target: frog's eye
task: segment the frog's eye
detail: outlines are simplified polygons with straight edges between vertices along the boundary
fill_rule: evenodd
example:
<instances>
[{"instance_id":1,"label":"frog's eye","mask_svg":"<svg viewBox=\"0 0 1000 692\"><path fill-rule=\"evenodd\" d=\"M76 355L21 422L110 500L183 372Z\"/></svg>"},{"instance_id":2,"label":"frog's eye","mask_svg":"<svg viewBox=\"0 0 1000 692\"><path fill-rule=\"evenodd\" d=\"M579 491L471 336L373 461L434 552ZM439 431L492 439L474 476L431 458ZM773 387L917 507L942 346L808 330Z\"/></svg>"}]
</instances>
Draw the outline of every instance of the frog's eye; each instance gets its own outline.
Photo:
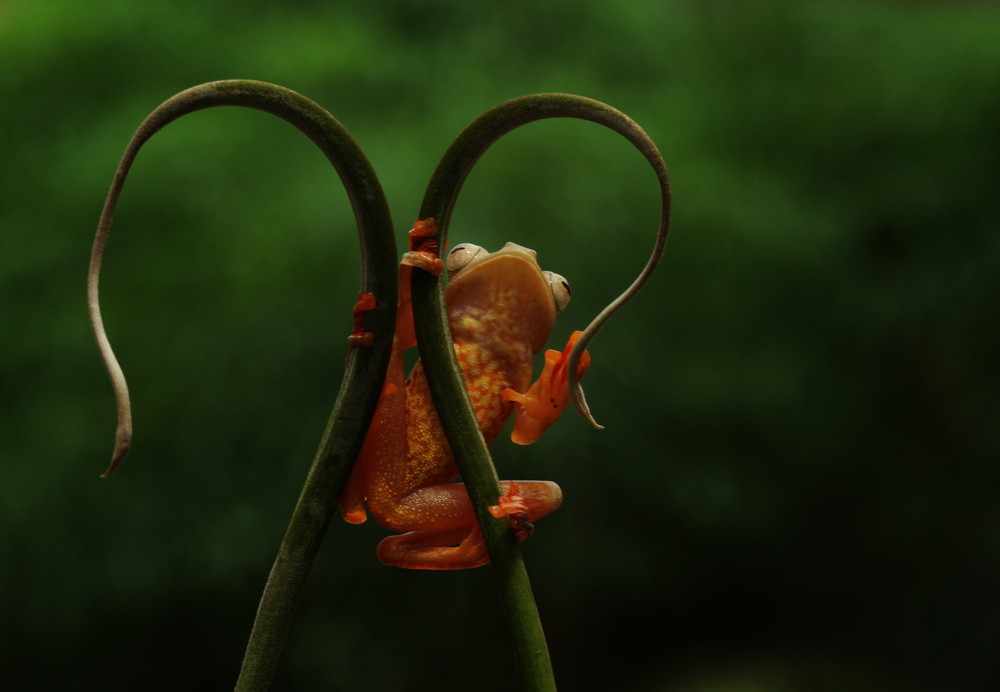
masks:
<instances>
[{"instance_id":1,"label":"frog's eye","mask_svg":"<svg viewBox=\"0 0 1000 692\"><path fill-rule=\"evenodd\" d=\"M571 296L571 291L569 283L563 276L546 270L543 275L549 283L553 296L557 311L562 311L569 304Z\"/></svg>"},{"instance_id":2,"label":"frog's eye","mask_svg":"<svg viewBox=\"0 0 1000 692\"><path fill-rule=\"evenodd\" d=\"M483 247L472 244L465 243L456 246L450 251L447 261L447 267L450 277L467 266L478 256L488 254Z\"/></svg>"}]
</instances>

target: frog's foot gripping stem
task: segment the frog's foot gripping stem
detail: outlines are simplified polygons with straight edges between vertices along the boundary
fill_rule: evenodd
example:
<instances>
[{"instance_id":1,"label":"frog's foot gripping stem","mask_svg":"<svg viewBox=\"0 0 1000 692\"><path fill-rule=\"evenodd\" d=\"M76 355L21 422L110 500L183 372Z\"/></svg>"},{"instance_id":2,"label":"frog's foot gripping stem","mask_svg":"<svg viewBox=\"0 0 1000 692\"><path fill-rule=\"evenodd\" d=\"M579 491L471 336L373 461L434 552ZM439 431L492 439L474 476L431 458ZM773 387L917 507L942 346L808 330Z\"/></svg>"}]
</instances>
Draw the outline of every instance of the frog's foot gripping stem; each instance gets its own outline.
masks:
<instances>
[{"instance_id":1,"label":"frog's foot gripping stem","mask_svg":"<svg viewBox=\"0 0 1000 692\"><path fill-rule=\"evenodd\" d=\"M374 342L374 334L366 329L364 322L364 314L376 308L376 302L374 294L370 293L365 294L359 293L357 302L353 308L353 326L351 335L349 335L348 340L349 347L347 360L345 360L345 368L351 352L355 346L371 347Z\"/></svg>"},{"instance_id":2,"label":"frog's foot gripping stem","mask_svg":"<svg viewBox=\"0 0 1000 692\"><path fill-rule=\"evenodd\" d=\"M551 349L546 351L544 368L537 381L523 394L509 388L502 392L502 400L515 403L515 424L511 437L515 443L525 445L533 443L552 425L565 409L569 401L568 378L567 366L570 353L583 332L574 331L562 353ZM582 379L591 362L590 354L585 350L581 356L578 368L578 379Z\"/></svg>"},{"instance_id":3,"label":"frog's foot gripping stem","mask_svg":"<svg viewBox=\"0 0 1000 692\"><path fill-rule=\"evenodd\" d=\"M498 504L488 507L491 514L496 518L509 517L511 525L515 532L516 538L519 543L531 537L534 530L534 526L530 519L528 506L524 498L520 494L519 485L514 481L510 481L507 494L498 498Z\"/></svg>"},{"instance_id":4,"label":"frog's foot gripping stem","mask_svg":"<svg viewBox=\"0 0 1000 692\"><path fill-rule=\"evenodd\" d=\"M440 275L444 268L444 261L439 258L437 238L438 228L433 218L422 220L417 220L409 233L409 251L404 254L400 263L407 266L422 268L436 276Z\"/></svg>"}]
</instances>

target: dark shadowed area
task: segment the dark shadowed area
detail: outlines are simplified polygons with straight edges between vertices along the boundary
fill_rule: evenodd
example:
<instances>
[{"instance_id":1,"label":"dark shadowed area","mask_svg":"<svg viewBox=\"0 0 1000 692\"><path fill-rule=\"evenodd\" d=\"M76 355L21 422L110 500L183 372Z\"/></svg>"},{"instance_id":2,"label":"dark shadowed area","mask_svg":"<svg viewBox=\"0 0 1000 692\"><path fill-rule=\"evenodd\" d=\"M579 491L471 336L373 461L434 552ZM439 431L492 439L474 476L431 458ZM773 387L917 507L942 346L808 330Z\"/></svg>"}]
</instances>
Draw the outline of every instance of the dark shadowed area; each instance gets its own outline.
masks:
<instances>
[{"instance_id":1,"label":"dark shadowed area","mask_svg":"<svg viewBox=\"0 0 1000 692\"><path fill-rule=\"evenodd\" d=\"M261 112L228 108L195 113L159 132L138 157L112 228L101 285L105 324L130 382L136 426L132 455L111 479L99 480L112 451L116 413L87 319L84 281L93 233L119 157L141 119L167 97L203 81L241 77L280 83L322 104L354 134L381 176L402 245L435 165L454 136L477 115L506 99L535 92L572 92L605 101L632 116L657 142L673 178L674 218L665 258L652 283L595 340L585 387L602 432L569 413L533 447L493 446L500 477L554 479L566 493L563 508L541 521L524 550L561 688L649 692L982 691L1000 688L1000 213L1000 9L987 2L759 2L695 1L462 3L438 0L334 3L0 0L0 688L7 690L231 689L267 573L339 387L358 284L357 243L347 198L324 156L297 130ZM419 573L382 567L374 553L384 529L334 522L278 667L274 690L511 690L518 679L491 572ZM469 178L454 214L450 238L496 249L508 240L537 249L540 264L569 278L574 298L552 337L558 347L632 280L652 246L658 215L657 183L645 160L621 137L590 123L546 120L515 132L491 149Z\"/></svg>"}]
</instances>

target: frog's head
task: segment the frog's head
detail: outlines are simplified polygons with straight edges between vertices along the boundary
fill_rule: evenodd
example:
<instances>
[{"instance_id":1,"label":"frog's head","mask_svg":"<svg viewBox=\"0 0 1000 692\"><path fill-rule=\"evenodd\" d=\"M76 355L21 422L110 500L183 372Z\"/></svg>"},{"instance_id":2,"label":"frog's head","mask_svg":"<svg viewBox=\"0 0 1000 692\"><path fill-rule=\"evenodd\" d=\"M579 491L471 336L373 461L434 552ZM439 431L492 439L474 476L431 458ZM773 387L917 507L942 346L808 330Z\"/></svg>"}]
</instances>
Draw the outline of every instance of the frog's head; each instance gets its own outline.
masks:
<instances>
[{"instance_id":1,"label":"frog's head","mask_svg":"<svg viewBox=\"0 0 1000 692\"><path fill-rule=\"evenodd\" d=\"M478 319L495 322L492 328L514 334L518 334L531 345L532 353L538 353L542 350L553 328L556 314L568 305L570 298L570 284L561 276L549 271L542 271L538 264L534 250L509 242L501 250L491 253L478 246L465 243L455 246L448 255L447 264L450 279L447 289L447 299L450 313L474 315Z\"/></svg>"}]
</instances>

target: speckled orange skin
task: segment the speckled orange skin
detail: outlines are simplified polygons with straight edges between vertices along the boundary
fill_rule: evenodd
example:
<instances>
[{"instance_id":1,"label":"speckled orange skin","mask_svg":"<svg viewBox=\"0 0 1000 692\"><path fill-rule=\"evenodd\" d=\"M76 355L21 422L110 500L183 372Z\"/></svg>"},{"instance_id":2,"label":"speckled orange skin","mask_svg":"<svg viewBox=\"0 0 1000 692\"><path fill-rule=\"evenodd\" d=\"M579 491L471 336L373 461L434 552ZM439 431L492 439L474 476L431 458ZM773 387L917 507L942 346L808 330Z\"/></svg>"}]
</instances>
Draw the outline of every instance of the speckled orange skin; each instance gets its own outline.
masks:
<instances>
[{"instance_id":1,"label":"speckled orange skin","mask_svg":"<svg viewBox=\"0 0 1000 692\"><path fill-rule=\"evenodd\" d=\"M431 399L422 365L419 361L404 383L401 352L415 341L410 333L398 333L378 410L342 503L345 519L352 522L365 521L363 501L381 526L410 534L387 538L379 547L379 558L388 564L414 568L449 569L477 566L488 562L471 504L463 485L451 483L459 473ZM543 348L554 325L556 311L552 292L535 259L535 252L510 243L502 249L472 263L455 276L446 290L449 319L456 352L476 415L488 445L499 436L514 408L501 394L507 387L522 393L531 385L532 356ZM545 481L518 481L518 495L523 496L531 522L558 508L563 495L556 484ZM509 492L509 483L502 483L504 493Z\"/></svg>"}]
</instances>

